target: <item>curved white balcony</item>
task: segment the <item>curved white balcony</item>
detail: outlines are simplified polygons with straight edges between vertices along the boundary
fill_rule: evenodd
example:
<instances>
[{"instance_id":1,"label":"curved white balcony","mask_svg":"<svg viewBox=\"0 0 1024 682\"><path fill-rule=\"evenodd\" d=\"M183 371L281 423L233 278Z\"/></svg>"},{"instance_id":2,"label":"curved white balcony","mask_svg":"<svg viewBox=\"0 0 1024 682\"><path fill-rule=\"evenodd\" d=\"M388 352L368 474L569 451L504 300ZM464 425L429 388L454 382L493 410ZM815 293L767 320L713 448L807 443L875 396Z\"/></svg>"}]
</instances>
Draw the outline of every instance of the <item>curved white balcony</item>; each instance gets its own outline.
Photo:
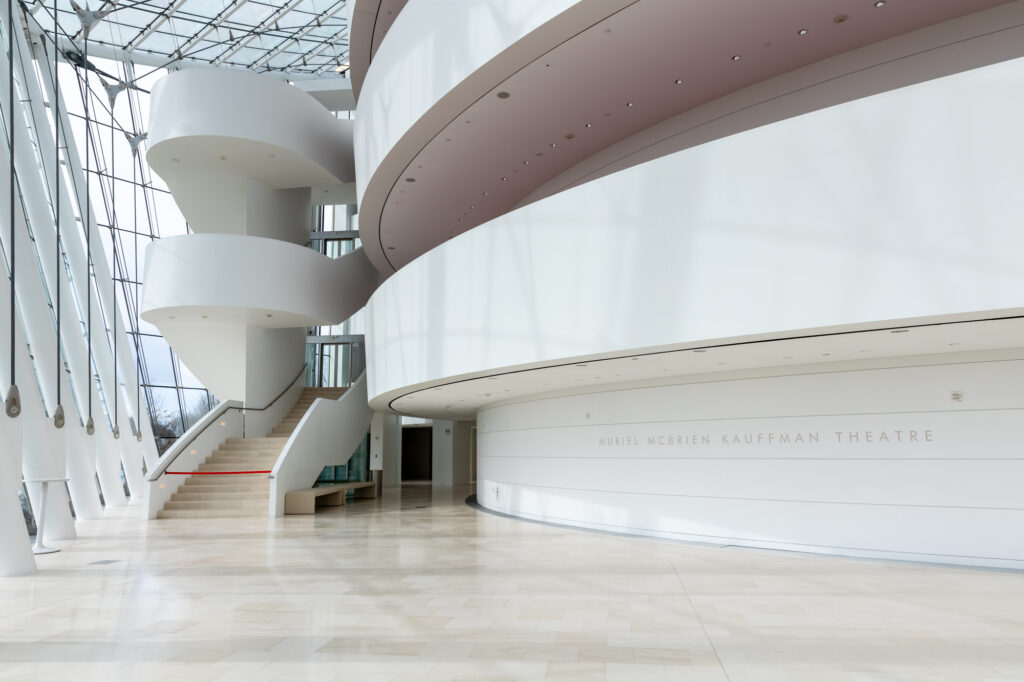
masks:
<instances>
[{"instance_id":1,"label":"curved white balcony","mask_svg":"<svg viewBox=\"0 0 1024 682\"><path fill-rule=\"evenodd\" d=\"M361 308L378 282L378 274L359 250L335 261L301 245L309 241L311 208L316 203L344 202L354 176L350 122L337 120L311 96L285 83L251 73L216 69L192 69L172 73L157 83L153 94L148 161L166 182L195 234L157 241L147 249L142 317L156 326L197 377L220 398L263 404L293 378L304 359L305 327L342 322Z\"/></svg>"},{"instance_id":2,"label":"curved white balcony","mask_svg":"<svg viewBox=\"0 0 1024 682\"><path fill-rule=\"evenodd\" d=\"M509 514L606 530L780 549L1021 568L1024 563L1021 507L1010 484L1020 476L1020 382L1024 380L1024 209L1016 188L1024 137L1020 125L1024 60L1016 60L847 103L718 140L603 177L507 213L420 256L386 280L369 303L368 350L371 406L416 415L478 422L477 491L483 505Z\"/></svg>"},{"instance_id":3,"label":"curved white balcony","mask_svg":"<svg viewBox=\"0 0 1024 682\"><path fill-rule=\"evenodd\" d=\"M349 26L349 59L350 63L349 76L352 81L353 90L357 100L370 64L381 43L408 0L354 0L348 4L350 9Z\"/></svg>"},{"instance_id":4,"label":"curved white balcony","mask_svg":"<svg viewBox=\"0 0 1024 682\"><path fill-rule=\"evenodd\" d=\"M148 162L167 184L193 231L200 233L224 233L247 234L304 243L308 237L309 206L345 200L346 186L354 181L351 121L337 119L311 96L283 82L252 73L218 69L187 69L170 74L156 84L153 94Z\"/></svg>"},{"instance_id":5,"label":"curved white balcony","mask_svg":"<svg viewBox=\"0 0 1024 682\"><path fill-rule=\"evenodd\" d=\"M527 3L516 0L482 3L439 3L411 0L395 21L368 70L358 104L356 144L362 239L370 259L382 270L396 270L446 240L531 201L622 168L747 129L856 98L1022 55L1024 4L984 0L965 2L919 0L859 5L845 14L812 0L743 4L714 0L683 2L668 0Z\"/></svg>"}]
</instances>

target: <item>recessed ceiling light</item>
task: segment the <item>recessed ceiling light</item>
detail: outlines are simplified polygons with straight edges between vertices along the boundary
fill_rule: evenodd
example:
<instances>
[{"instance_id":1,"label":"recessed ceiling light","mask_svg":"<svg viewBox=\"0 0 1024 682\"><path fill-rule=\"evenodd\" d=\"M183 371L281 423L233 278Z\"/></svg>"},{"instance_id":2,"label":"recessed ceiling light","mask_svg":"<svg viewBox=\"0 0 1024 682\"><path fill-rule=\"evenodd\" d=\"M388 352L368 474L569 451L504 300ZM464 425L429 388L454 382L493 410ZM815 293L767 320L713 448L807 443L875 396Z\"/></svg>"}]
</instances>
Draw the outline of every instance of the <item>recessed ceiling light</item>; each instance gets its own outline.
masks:
<instances>
[{"instance_id":1,"label":"recessed ceiling light","mask_svg":"<svg viewBox=\"0 0 1024 682\"><path fill-rule=\"evenodd\" d=\"M502 177L502 181L508 181L508 177Z\"/></svg>"},{"instance_id":2,"label":"recessed ceiling light","mask_svg":"<svg viewBox=\"0 0 1024 682\"><path fill-rule=\"evenodd\" d=\"M590 123L586 123L585 126L587 128L592 128L592 124Z\"/></svg>"},{"instance_id":3,"label":"recessed ceiling light","mask_svg":"<svg viewBox=\"0 0 1024 682\"><path fill-rule=\"evenodd\" d=\"M266 314L267 319L272 317L272 314Z\"/></svg>"},{"instance_id":4,"label":"recessed ceiling light","mask_svg":"<svg viewBox=\"0 0 1024 682\"><path fill-rule=\"evenodd\" d=\"M171 159L174 162L180 162L180 159L175 157Z\"/></svg>"},{"instance_id":5,"label":"recessed ceiling light","mask_svg":"<svg viewBox=\"0 0 1024 682\"><path fill-rule=\"evenodd\" d=\"M507 99L510 97L510 93L506 91L501 91L497 93L497 97L500 99Z\"/></svg>"},{"instance_id":6,"label":"recessed ceiling light","mask_svg":"<svg viewBox=\"0 0 1024 682\"><path fill-rule=\"evenodd\" d=\"M226 161L228 157L223 155L219 157L221 161Z\"/></svg>"},{"instance_id":7,"label":"recessed ceiling light","mask_svg":"<svg viewBox=\"0 0 1024 682\"><path fill-rule=\"evenodd\" d=\"M574 139L575 135L572 133L568 133L564 136L566 140L569 140Z\"/></svg>"},{"instance_id":8,"label":"recessed ceiling light","mask_svg":"<svg viewBox=\"0 0 1024 682\"><path fill-rule=\"evenodd\" d=\"M849 18L849 16L845 14L840 14L833 18L834 23L838 24L846 22Z\"/></svg>"},{"instance_id":9,"label":"recessed ceiling light","mask_svg":"<svg viewBox=\"0 0 1024 682\"><path fill-rule=\"evenodd\" d=\"M674 83L678 85L683 84L684 81L681 79L675 79Z\"/></svg>"},{"instance_id":10,"label":"recessed ceiling light","mask_svg":"<svg viewBox=\"0 0 1024 682\"><path fill-rule=\"evenodd\" d=\"M388 246L387 249L392 251L395 250L396 247L392 246Z\"/></svg>"},{"instance_id":11,"label":"recessed ceiling light","mask_svg":"<svg viewBox=\"0 0 1024 682\"><path fill-rule=\"evenodd\" d=\"M902 329L891 330L890 333L895 334L909 333L909 329L904 328Z\"/></svg>"},{"instance_id":12,"label":"recessed ceiling light","mask_svg":"<svg viewBox=\"0 0 1024 682\"><path fill-rule=\"evenodd\" d=\"M731 59L733 62L738 61L741 59L741 55L733 55Z\"/></svg>"},{"instance_id":13,"label":"recessed ceiling light","mask_svg":"<svg viewBox=\"0 0 1024 682\"><path fill-rule=\"evenodd\" d=\"M634 103L632 102L627 102L626 106L628 107L626 108L632 108L634 107Z\"/></svg>"},{"instance_id":14,"label":"recessed ceiling light","mask_svg":"<svg viewBox=\"0 0 1024 682\"><path fill-rule=\"evenodd\" d=\"M475 205L471 205L470 208L471 210L475 209Z\"/></svg>"},{"instance_id":15,"label":"recessed ceiling light","mask_svg":"<svg viewBox=\"0 0 1024 682\"><path fill-rule=\"evenodd\" d=\"M798 31L798 35L800 36L804 36L808 34L808 30L805 28L803 28Z\"/></svg>"},{"instance_id":16,"label":"recessed ceiling light","mask_svg":"<svg viewBox=\"0 0 1024 682\"><path fill-rule=\"evenodd\" d=\"M408 177L404 179L406 180L404 181L411 183L416 181L415 178Z\"/></svg>"},{"instance_id":17,"label":"recessed ceiling light","mask_svg":"<svg viewBox=\"0 0 1024 682\"><path fill-rule=\"evenodd\" d=\"M875 7L878 8L884 7L886 3L885 0L877 0L874 4Z\"/></svg>"},{"instance_id":18,"label":"recessed ceiling light","mask_svg":"<svg viewBox=\"0 0 1024 682\"><path fill-rule=\"evenodd\" d=\"M557 148L557 145L555 143L551 143L550 146L552 149Z\"/></svg>"},{"instance_id":19,"label":"recessed ceiling light","mask_svg":"<svg viewBox=\"0 0 1024 682\"><path fill-rule=\"evenodd\" d=\"M524 161L523 164L524 165L528 166L530 163L528 160L526 161Z\"/></svg>"}]
</instances>

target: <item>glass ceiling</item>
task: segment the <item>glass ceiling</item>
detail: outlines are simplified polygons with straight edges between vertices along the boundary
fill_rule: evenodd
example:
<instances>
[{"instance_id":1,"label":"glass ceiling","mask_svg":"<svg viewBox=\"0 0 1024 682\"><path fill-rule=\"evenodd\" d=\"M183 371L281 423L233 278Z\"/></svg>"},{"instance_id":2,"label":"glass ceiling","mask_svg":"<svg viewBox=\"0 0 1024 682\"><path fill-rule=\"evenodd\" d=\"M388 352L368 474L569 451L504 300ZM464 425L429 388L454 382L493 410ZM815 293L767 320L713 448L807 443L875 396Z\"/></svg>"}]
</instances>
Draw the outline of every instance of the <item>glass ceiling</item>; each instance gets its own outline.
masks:
<instances>
[{"instance_id":1,"label":"glass ceiling","mask_svg":"<svg viewBox=\"0 0 1024 682\"><path fill-rule=\"evenodd\" d=\"M86 0L36 0L24 3L36 27L52 35L54 31L54 5L57 13L57 30L62 50L83 49L83 22L75 8L80 9L88 21L90 12L103 17L89 30L89 54L163 67L209 65L281 73L291 80L329 76L345 72L348 64L348 13L345 0L289 0L278 3L260 0L94 0L86 5Z\"/></svg>"}]
</instances>

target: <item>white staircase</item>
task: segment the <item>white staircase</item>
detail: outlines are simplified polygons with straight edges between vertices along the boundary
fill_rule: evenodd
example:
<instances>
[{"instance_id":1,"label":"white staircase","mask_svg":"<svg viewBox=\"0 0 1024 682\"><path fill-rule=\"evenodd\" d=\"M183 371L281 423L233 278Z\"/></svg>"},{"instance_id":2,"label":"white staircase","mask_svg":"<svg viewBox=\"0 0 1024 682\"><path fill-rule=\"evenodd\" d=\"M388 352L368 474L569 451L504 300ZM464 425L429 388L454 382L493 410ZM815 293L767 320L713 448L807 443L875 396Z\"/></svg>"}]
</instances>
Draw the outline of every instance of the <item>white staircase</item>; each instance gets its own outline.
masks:
<instances>
[{"instance_id":1,"label":"white staircase","mask_svg":"<svg viewBox=\"0 0 1024 682\"><path fill-rule=\"evenodd\" d=\"M290 436L315 399L320 398L336 400L345 392L346 388L305 388L296 404L267 437L251 438L229 438L201 464L195 471L210 472L191 476L186 481L157 514L157 518L199 518L257 516L267 514L270 488L269 473L245 474L217 474L213 472L256 471L268 472L272 470Z\"/></svg>"}]
</instances>

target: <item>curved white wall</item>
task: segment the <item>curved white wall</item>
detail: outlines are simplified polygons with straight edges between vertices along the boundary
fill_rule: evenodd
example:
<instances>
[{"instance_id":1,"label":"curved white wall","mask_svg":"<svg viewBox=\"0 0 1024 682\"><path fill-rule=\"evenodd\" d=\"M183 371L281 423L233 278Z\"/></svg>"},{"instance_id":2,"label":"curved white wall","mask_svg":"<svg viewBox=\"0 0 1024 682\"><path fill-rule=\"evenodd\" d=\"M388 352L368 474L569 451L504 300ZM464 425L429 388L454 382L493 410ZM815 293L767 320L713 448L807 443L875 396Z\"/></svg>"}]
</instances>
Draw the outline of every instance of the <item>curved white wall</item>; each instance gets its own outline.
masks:
<instances>
[{"instance_id":1,"label":"curved white wall","mask_svg":"<svg viewBox=\"0 0 1024 682\"><path fill-rule=\"evenodd\" d=\"M576 0L502 0L498 2L432 2L428 0L409 0L390 28L374 57L361 88L357 111L354 154L357 174L358 196L362 199L367 184L384 159L406 133L438 102L469 77L474 75L492 59L567 9L581 3ZM601 9L626 4L621 0L611 2L601 0ZM460 112L471 100L454 109ZM390 87L394 83L402 83L402 88Z\"/></svg>"},{"instance_id":2,"label":"curved white wall","mask_svg":"<svg viewBox=\"0 0 1024 682\"><path fill-rule=\"evenodd\" d=\"M708 542L829 553L1024 568L1024 507L1018 486L1024 475L1024 395L1017 389L1024 381L1024 360L1011 360L928 367L911 367L620 389L491 407L478 416L478 500L488 508L528 518L608 530ZM951 401L950 388L962 392L963 402Z\"/></svg>"},{"instance_id":3,"label":"curved white wall","mask_svg":"<svg viewBox=\"0 0 1024 682\"><path fill-rule=\"evenodd\" d=\"M1024 102L1016 95L1024 85L1024 61L1017 60L852 102L723 139L608 176L517 210L450 241L417 259L387 280L370 300L368 322L370 397L377 408L412 387L469 374L602 353L855 324L885 320L943 316L1021 307L1024 297L1024 206L1017 191L1019 159L1024 157Z\"/></svg>"},{"instance_id":4,"label":"curved white wall","mask_svg":"<svg viewBox=\"0 0 1024 682\"><path fill-rule=\"evenodd\" d=\"M166 238L153 243L146 250L146 281L143 289L142 316L147 321L158 325L171 316L180 320L190 316L192 322L199 323L202 314L205 320L244 323L268 328L310 326L344 321L361 308L376 285L377 275L360 249L334 260L309 248L274 239L224 234L194 234Z\"/></svg>"},{"instance_id":5,"label":"curved white wall","mask_svg":"<svg viewBox=\"0 0 1024 682\"><path fill-rule=\"evenodd\" d=\"M247 144L258 143L275 147L290 155L289 160L302 165L282 174L280 183L269 179L276 177L271 163L260 169L240 167L243 174L257 174L267 179L266 184L279 187L299 187L335 179L344 183L353 181L352 152L350 122L339 120L311 96L284 82L251 72L211 68L192 68L170 73L156 83L151 97L150 138L147 160L163 176L173 168L169 150L172 143L183 149L190 138L199 142L194 151L199 152L209 145L208 138L239 139Z\"/></svg>"}]
</instances>

